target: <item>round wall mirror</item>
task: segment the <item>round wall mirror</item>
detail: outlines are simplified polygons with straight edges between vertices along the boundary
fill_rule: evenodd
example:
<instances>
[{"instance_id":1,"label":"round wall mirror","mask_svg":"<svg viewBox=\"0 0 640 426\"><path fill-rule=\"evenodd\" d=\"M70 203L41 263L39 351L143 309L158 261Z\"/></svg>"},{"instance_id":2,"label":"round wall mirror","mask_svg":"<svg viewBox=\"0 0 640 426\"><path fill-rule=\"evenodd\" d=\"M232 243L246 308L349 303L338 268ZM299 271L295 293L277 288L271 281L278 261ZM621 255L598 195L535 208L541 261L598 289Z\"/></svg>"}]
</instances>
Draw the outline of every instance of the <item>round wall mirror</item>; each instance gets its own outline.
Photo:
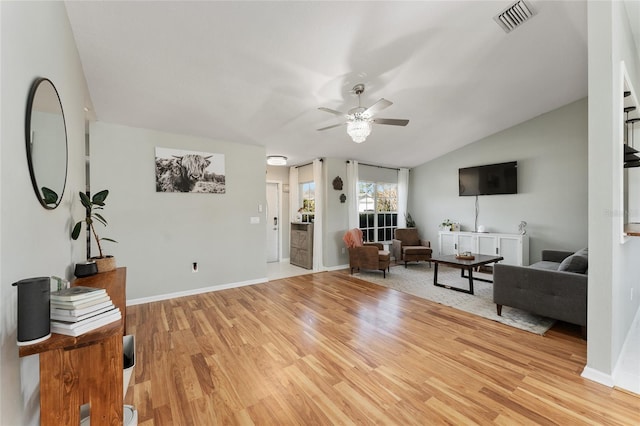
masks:
<instances>
[{"instance_id":1,"label":"round wall mirror","mask_svg":"<svg viewBox=\"0 0 640 426\"><path fill-rule=\"evenodd\" d=\"M61 201L66 182L67 170L67 136L63 110L57 90L51 81L45 78L38 78L34 82L29 93L26 115L26 149L29 168L32 184L39 202L47 209L55 209Z\"/></svg>"}]
</instances>

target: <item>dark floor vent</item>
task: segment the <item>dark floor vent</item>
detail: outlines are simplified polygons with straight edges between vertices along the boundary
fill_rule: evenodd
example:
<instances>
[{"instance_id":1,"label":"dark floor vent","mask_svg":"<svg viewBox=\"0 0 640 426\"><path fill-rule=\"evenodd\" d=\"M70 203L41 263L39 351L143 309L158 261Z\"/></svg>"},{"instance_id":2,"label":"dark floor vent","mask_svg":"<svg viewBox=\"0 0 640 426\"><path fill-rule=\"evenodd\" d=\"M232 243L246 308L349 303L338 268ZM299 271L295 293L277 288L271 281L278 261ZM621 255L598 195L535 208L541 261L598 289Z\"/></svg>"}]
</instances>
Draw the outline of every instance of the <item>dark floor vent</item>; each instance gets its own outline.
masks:
<instances>
[{"instance_id":1,"label":"dark floor vent","mask_svg":"<svg viewBox=\"0 0 640 426\"><path fill-rule=\"evenodd\" d=\"M523 0L518 0L493 18L503 30L507 33L511 32L535 15L535 12L531 6Z\"/></svg>"}]
</instances>

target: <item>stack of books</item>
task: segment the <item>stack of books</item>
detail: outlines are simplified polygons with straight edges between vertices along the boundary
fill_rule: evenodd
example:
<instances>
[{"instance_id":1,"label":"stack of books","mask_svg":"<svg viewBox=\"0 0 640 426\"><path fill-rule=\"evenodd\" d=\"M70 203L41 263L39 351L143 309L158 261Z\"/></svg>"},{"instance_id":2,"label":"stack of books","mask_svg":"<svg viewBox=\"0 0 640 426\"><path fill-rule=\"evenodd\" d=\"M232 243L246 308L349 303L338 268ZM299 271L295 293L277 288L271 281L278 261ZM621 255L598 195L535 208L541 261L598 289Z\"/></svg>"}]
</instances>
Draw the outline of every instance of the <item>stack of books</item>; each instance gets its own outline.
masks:
<instances>
[{"instance_id":1,"label":"stack of books","mask_svg":"<svg viewBox=\"0 0 640 426\"><path fill-rule=\"evenodd\" d=\"M112 301L105 289L77 286L52 292L50 296L51 304L51 332L72 336L77 336L121 319L121 311L113 305Z\"/></svg>"}]
</instances>

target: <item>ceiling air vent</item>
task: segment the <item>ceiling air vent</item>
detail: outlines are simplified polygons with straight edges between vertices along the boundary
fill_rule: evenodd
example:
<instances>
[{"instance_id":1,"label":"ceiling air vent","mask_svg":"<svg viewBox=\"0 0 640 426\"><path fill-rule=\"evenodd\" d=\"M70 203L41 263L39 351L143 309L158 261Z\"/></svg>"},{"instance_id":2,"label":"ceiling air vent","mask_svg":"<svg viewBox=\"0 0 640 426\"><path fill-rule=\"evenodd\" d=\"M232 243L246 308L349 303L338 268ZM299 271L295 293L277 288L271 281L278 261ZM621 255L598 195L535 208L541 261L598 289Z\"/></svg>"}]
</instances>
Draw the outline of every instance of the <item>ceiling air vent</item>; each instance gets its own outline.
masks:
<instances>
[{"instance_id":1,"label":"ceiling air vent","mask_svg":"<svg viewBox=\"0 0 640 426\"><path fill-rule=\"evenodd\" d=\"M494 19L503 30L507 33L512 31L535 15L535 12L532 7L523 0L519 0L494 17Z\"/></svg>"}]
</instances>

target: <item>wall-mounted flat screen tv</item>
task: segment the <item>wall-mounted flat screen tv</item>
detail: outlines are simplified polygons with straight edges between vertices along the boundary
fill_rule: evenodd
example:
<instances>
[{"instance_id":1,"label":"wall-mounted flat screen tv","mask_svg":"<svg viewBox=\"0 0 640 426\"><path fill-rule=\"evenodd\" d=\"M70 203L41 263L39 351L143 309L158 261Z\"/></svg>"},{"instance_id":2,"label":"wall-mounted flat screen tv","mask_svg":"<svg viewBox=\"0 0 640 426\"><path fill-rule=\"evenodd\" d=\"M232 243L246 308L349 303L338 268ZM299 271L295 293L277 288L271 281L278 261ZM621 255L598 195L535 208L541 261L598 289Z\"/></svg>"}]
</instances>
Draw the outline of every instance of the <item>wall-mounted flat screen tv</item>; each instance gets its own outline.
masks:
<instances>
[{"instance_id":1,"label":"wall-mounted flat screen tv","mask_svg":"<svg viewBox=\"0 0 640 426\"><path fill-rule=\"evenodd\" d=\"M517 161L503 163L486 165L459 169L459 196L465 196L508 194L517 194Z\"/></svg>"}]
</instances>

